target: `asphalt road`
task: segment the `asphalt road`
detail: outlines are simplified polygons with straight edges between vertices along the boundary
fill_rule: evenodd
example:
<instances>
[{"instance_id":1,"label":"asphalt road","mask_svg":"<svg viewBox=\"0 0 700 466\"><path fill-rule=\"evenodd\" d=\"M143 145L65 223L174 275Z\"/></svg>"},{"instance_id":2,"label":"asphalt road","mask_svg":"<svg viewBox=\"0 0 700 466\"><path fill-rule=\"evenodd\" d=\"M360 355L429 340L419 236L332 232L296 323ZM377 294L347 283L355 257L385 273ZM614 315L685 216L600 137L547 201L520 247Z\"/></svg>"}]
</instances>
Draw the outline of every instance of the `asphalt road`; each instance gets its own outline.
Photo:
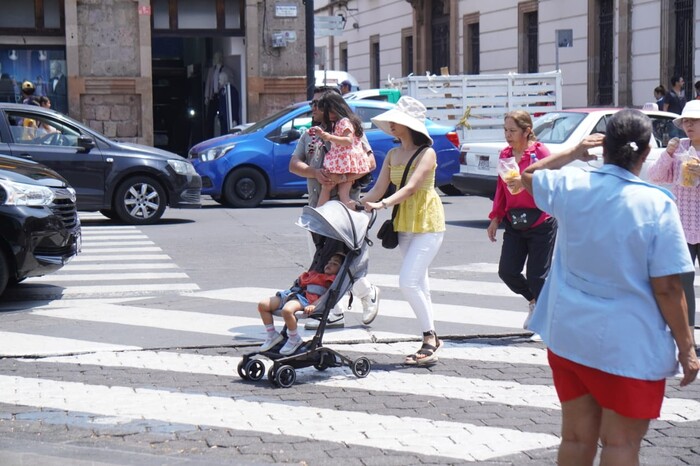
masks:
<instances>
[{"instance_id":1,"label":"asphalt road","mask_svg":"<svg viewBox=\"0 0 700 466\"><path fill-rule=\"evenodd\" d=\"M501 243L489 243L485 231L490 202L478 197L443 197L448 225L444 244L430 271L437 332L444 340L439 363L427 368L402 366L403 356L418 349L418 325L397 287L399 252L371 247L370 279L381 288L380 316L369 326L361 325L361 309L357 304L347 311L345 328L325 331L324 342L351 363L319 372L312 367L296 368L296 383L287 389L273 386L263 372L261 381L242 380L237 366L264 336L254 303L291 283L310 263L305 231L295 224L304 202L291 200L267 202L259 209L227 209L210 202L197 211L169 210L161 224L141 228L119 226L97 215L83 215L84 253L58 274L27 281L6 294L0 308L0 465L38 464L53 465L386 464L447 464L532 465L555 464L560 414L542 344L520 328L528 306L504 287L495 273ZM677 380L669 380L662 419L654 421L643 447L643 464L700 464L700 384L679 390ZM371 372L361 379L352 374L352 362L364 356L372 362ZM272 361L262 358L266 370Z\"/></svg>"}]
</instances>

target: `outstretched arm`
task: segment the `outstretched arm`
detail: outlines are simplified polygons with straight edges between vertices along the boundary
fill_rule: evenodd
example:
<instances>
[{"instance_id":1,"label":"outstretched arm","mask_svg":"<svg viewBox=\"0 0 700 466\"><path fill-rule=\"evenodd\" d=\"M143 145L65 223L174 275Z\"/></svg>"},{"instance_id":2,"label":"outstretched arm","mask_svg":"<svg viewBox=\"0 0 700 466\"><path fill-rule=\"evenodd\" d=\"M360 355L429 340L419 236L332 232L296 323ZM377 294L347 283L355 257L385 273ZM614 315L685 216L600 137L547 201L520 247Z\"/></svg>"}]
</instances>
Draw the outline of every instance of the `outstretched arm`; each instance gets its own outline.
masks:
<instances>
[{"instance_id":1,"label":"outstretched arm","mask_svg":"<svg viewBox=\"0 0 700 466\"><path fill-rule=\"evenodd\" d=\"M604 138L603 134L596 133L586 137L575 146L558 153L542 159L527 167L521 174L521 182L524 188L532 195L532 183L533 173L538 170L547 169L558 169L566 165L575 160L590 161L596 157L588 153L588 149L602 145Z\"/></svg>"}]
</instances>

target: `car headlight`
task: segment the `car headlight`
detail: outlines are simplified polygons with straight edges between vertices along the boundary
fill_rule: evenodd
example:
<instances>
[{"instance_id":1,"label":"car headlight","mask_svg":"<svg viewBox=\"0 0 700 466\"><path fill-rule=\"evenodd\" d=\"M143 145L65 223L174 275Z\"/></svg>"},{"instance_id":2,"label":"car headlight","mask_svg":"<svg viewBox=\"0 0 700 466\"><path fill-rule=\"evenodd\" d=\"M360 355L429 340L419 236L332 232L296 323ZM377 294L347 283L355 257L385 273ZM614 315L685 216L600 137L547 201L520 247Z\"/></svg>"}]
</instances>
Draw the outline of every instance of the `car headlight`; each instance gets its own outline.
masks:
<instances>
[{"instance_id":1,"label":"car headlight","mask_svg":"<svg viewBox=\"0 0 700 466\"><path fill-rule=\"evenodd\" d=\"M224 146L216 147L200 153L199 157L202 162L206 162L215 160L226 154L227 152L235 147L235 144L230 144Z\"/></svg>"},{"instance_id":2,"label":"car headlight","mask_svg":"<svg viewBox=\"0 0 700 466\"><path fill-rule=\"evenodd\" d=\"M179 175L195 175L196 171L190 162L169 159L167 162L174 171Z\"/></svg>"},{"instance_id":3,"label":"car headlight","mask_svg":"<svg viewBox=\"0 0 700 466\"><path fill-rule=\"evenodd\" d=\"M2 192L0 192L0 204L4 205L21 206L46 206L52 204L54 199L54 192L46 186L32 185L5 180L0 180L0 188L2 188Z\"/></svg>"}]
</instances>

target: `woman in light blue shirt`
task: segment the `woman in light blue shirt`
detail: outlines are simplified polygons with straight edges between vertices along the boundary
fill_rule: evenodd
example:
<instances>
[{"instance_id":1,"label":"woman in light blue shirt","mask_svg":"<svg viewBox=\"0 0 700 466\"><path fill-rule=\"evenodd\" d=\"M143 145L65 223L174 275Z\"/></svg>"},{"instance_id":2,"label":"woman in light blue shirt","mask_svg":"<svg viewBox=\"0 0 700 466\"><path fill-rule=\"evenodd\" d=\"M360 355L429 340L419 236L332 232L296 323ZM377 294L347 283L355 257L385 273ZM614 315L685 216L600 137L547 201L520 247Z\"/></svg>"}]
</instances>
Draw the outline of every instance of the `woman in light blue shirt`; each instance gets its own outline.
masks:
<instances>
[{"instance_id":1,"label":"woman in light blue shirt","mask_svg":"<svg viewBox=\"0 0 700 466\"><path fill-rule=\"evenodd\" d=\"M602 442L601 464L638 465L639 448L651 419L659 416L665 388L665 378L675 375L679 361L684 372L681 387L695 380L699 368L679 274L693 270L673 196L662 188L646 183L637 177L650 150L651 120L639 111L627 109L617 112L608 123L605 137L593 134L572 150L542 160L529 167L522 175L522 183L533 195L537 206L557 219L559 230L552 267L537 304L529 329L541 335L547 347L554 381L562 406L562 440L559 451L559 464L591 465L595 458L598 440ZM563 166L576 159L589 160L588 149L602 142L605 166L593 172Z\"/></svg>"}]
</instances>

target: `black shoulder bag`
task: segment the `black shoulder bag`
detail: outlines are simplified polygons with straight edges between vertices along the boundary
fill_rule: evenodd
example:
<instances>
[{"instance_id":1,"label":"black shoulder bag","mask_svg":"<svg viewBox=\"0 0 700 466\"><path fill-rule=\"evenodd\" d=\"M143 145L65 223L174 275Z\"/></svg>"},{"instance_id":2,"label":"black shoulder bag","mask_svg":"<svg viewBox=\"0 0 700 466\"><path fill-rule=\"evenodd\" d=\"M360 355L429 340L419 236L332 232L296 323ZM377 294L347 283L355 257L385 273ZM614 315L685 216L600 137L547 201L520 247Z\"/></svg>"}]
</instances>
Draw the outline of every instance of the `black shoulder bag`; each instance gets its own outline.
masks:
<instances>
[{"instance_id":1,"label":"black shoulder bag","mask_svg":"<svg viewBox=\"0 0 700 466\"><path fill-rule=\"evenodd\" d=\"M377 238L381 240L383 248L393 249L398 246L398 233L394 227L394 220L398 212L399 205L397 204L393 206L391 219L384 222L377 233ZM402 188L405 184L411 165L416 158L427 146L420 146L407 163L403 174L401 182L397 190Z\"/></svg>"}]
</instances>

